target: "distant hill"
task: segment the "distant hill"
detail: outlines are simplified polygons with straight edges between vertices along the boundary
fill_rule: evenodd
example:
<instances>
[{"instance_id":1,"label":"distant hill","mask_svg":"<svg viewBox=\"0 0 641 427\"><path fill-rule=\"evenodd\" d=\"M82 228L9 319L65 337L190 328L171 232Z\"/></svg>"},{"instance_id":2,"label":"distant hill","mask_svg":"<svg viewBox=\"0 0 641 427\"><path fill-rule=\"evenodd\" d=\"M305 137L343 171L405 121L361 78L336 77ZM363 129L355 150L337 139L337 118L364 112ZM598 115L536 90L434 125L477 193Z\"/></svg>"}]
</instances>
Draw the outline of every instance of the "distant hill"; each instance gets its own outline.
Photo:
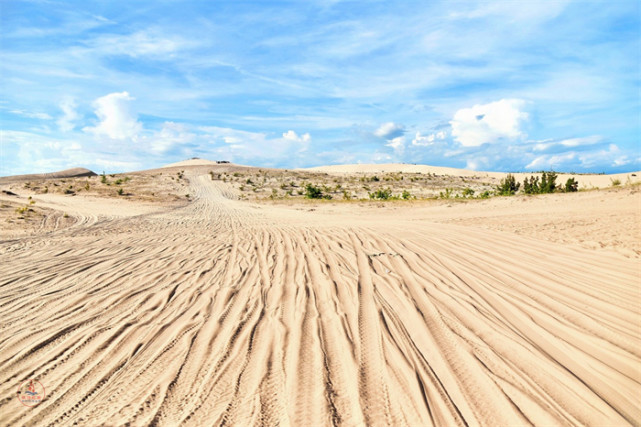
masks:
<instances>
[{"instance_id":1,"label":"distant hill","mask_svg":"<svg viewBox=\"0 0 641 427\"><path fill-rule=\"evenodd\" d=\"M78 177L91 176L96 176L97 174L90 170L85 168L72 168L56 172L36 174L17 175L4 177L0 177L0 184L23 181L26 181L42 179L48 179L52 178L54 179Z\"/></svg>"}]
</instances>

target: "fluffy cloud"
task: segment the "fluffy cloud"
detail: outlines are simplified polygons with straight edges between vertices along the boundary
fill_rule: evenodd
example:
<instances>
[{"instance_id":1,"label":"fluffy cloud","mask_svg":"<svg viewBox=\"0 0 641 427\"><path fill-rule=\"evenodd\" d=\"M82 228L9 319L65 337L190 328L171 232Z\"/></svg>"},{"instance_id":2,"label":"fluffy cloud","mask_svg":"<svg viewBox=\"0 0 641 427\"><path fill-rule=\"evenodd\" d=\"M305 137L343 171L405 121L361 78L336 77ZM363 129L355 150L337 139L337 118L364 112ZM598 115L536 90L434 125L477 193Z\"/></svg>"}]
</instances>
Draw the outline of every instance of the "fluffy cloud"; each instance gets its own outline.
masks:
<instances>
[{"instance_id":1,"label":"fluffy cloud","mask_svg":"<svg viewBox=\"0 0 641 427\"><path fill-rule=\"evenodd\" d=\"M396 154L403 154L405 147L405 139L403 136L399 136L388 141L388 143L384 145L391 147L394 150Z\"/></svg>"},{"instance_id":2,"label":"fluffy cloud","mask_svg":"<svg viewBox=\"0 0 641 427\"><path fill-rule=\"evenodd\" d=\"M447 136L447 132L443 131L438 132L423 136L420 132L417 132L415 137L412 141L412 145L417 146L428 146L432 145L436 141L440 141L444 140Z\"/></svg>"},{"instance_id":3,"label":"fluffy cloud","mask_svg":"<svg viewBox=\"0 0 641 427\"><path fill-rule=\"evenodd\" d=\"M59 106L63 113L62 117L59 118L57 122L59 129L63 132L67 132L72 131L75 127L74 122L80 118L79 114L75 111L77 106L75 100L70 97L66 97L60 102Z\"/></svg>"},{"instance_id":4,"label":"fluffy cloud","mask_svg":"<svg viewBox=\"0 0 641 427\"><path fill-rule=\"evenodd\" d=\"M142 130L142 123L138 122L136 116L129 110L129 102L134 100L127 91L118 93L112 93L95 100L93 104L96 115L100 120L96 127L86 127L82 130L86 132L95 134L97 136L106 136L112 139L122 140L127 139L136 139L138 135Z\"/></svg>"},{"instance_id":5,"label":"fluffy cloud","mask_svg":"<svg viewBox=\"0 0 641 427\"><path fill-rule=\"evenodd\" d=\"M189 142L193 140L195 136L195 134L189 131L185 125L179 123L169 122L165 122L161 130L155 133L151 138L151 142L150 144L151 150L157 153L164 153L175 147Z\"/></svg>"},{"instance_id":6,"label":"fluffy cloud","mask_svg":"<svg viewBox=\"0 0 641 427\"><path fill-rule=\"evenodd\" d=\"M486 157L482 157L476 156L473 158L471 158L466 161L466 164L465 169L479 171L477 170L487 169L489 168L490 162L488 158Z\"/></svg>"},{"instance_id":7,"label":"fluffy cloud","mask_svg":"<svg viewBox=\"0 0 641 427\"><path fill-rule=\"evenodd\" d=\"M528 113L521 111L525 105L525 101L517 99L502 99L502 100L458 110L450 122L453 137L462 145L468 147L480 146L485 143L494 143L503 140L515 140L525 136L521 128L521 124L528 119Z\"/></svg>"},{"instance_id":8,"label":"fluffy cloud","mask_svg":"<svg viewBox=\"0 0 641 427\"><path fill-rule=\"evenodd\" d=\"M310 141L311 141L311 137L309 133L306 133L300 136L297 135L295 131L291 130L286 131L288 132L282 134L283 138L286 140L290 141L306 143Z\"/></svg>"},{"instance_id":9,"label":"fluffy cloud","mask_svg":"<svg viewBox=\"0 0 641 427\"><path fill-rule=\"evenodd\" d=\"M525 169L530 170L536 170L551 169L549 170L560 169L564 165L572 161L576 158L576 153L572 152L558 155L543 155L537 157L527 165L526 164Z\"/></svg>"},{"instance_id":10,"label":"fluffy cloud","mask_svg":"<svg viewBox=\"0 0 641 427\"><path fill-rule=\"evenodd\" d=\"M617 145L610 144L599 150L592 150L585 152L569 151L564 153L552 154L543 154L535 157L530 163L525 166L525 170L540 170L544 169L557 170L566 170L575 169L593 170L598 167L607 168L615 168L627 165L633 162L628 155L621 151Z\"/></svg>"},{"instance_id":11,"label":"fluffy cloud","mask_svg":"<svg viewBox=\"0 0 641 427\"><path fill-rule=\"evenodd\" d=\"M405 129L403 125L392 122L388 122L381 125L373 134L377 136L388 140L392 140L401 136L405 133Z\"/></svg>"}]
</instances>

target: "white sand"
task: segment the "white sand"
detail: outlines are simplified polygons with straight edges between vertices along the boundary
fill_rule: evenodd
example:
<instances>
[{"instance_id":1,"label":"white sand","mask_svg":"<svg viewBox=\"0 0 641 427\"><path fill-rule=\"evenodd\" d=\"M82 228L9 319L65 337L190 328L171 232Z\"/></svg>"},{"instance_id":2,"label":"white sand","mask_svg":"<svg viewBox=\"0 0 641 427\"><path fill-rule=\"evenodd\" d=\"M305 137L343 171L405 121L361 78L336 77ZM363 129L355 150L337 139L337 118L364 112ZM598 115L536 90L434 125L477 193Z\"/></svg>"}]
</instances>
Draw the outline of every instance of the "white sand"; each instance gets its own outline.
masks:
<instances>
[{"instance_id":1,"label":"white sand","mask_svg":"<svg viewBox=\"0 0 641 427\"><path fill-rule=\"evenodd\" d=\"M229 186L186 169L194 200L186 207L152 211L122 203L118 211L134 210L132 215L100 215L107 207L87 199L82 206L65 205L70 215L98 218L80 226L0 244L0 425L224 425L461 425L641 425L641 287L639 258L605 248L586 249L579 240L596 240L590 223L557 233L541 222L548 235L513 222L525 215L535 220L547 207L564 213L556 218L567 225L567 214L609 228L612 242L636 241L626 225L641 217L639 191L602 191L526 199L495 199L467 204L382 208L349 204L320 204L318 209L250 204L236 201ZM39 380L47 390L47 399L33 409L21 405L15 396L19 384L30 377ZM556 235L574 237L568 241L546 238Z\"/></svg>"}]
</instances>

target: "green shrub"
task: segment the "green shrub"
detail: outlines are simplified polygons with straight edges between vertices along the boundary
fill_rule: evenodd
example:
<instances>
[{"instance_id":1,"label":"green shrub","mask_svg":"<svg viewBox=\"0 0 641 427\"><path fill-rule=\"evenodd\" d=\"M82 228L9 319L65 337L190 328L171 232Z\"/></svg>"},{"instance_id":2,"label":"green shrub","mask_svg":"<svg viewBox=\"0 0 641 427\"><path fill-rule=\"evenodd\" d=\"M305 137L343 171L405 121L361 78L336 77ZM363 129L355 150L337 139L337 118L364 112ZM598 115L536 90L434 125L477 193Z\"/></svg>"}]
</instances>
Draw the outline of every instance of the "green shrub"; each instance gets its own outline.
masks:
<instances>
[{"instance_id":1,"label":"green shrub","mask_svg":"<svg viewBox=\"0 0 641 427\"><path fill-rule=\"evenodd\" d=\"M497 186L497 192L499 195L506 196L514 195L518 191L520 187L520 183L516 182L515 177L511 174L508 173L505 179L501 180L500 186Z\"/></svg>"},{"instance_id":2,"label":"green shrub","mask_svg":"<svg viewBox=\"0 0 641 427\"><path fill-rule=\"evenodd\" d=\"M577 182L574 178L570 178L566 181L565 186L565 191L568 192L577 192L578 190L578 180Z\"/></svg>"},{"instance_id":3,"label":"green shrub","mask_svg":"<svg viewBox=\"0 0 641 427\"><path fill-rule=\"evenodd\" d=\"M445 192L440 192L439 194L439 198L445 199L449 199L452 197L453 191L451 188L447 188L446 187Z\"/></svg>"},{"instance_id":4,"label":"green shrub","mask_svg":"<svg viewBox=\"0 0 641 427\"><path fill-rule=\"evenodd\" d=\"M106 184L108 183L104 170L103 173L101 175L101 183Z\"/></svg>"},{"instance_id":5,"label":"green shrub","mask_svg":"<svg viewBox=\"0 0 641 427\"><path fill-rule=\"evenodd\" d=\"M125 193L124 192L123 188L119 188L117 191L117 194L121 196Z\"/></svg>"},{"instance_id":6,"label":"green shrub","mask_svg":"<svg viewBox=\"0 0 641 427\"><path fill-rule=\"evenodd\" d=\"M391 198L392 194L392 193L391 189L387 188L383 189L380 189L368 194L371 200L372 199L387 200Z\"/></svg>"},{"instance_id":7,"label":"green shrub","mask_svg":"<svg viewBox=\"0 0 641 427\"><path fill-rule=\"evenodd\" d=\"M305 197L309 199L319 199L323 198L322 189L311 184L307 184L305 188Z\"/></svg>"},{"instance_id":8,"label":"green shrub","mask_svg":"<svg viewBox=\"0 0 641 427\"><path fill-rule=\"evenodd\" d=\"M473 196L475 192L473 189L469 188L465 188L462 193L462 194L464 198L469 197L473 197Z\"/></svg>"},{"instance_id":9,"label":"green shrub","mask_svg":"<svg viewBox=\"0 0 641 427\"><path fill-rule=\"evenodd\" d=\"M552 171L547 173L545 172L542 173L540 188L540 193L544 194L551 193L555 192L556 186L555 181L558 175Z\"/></svg>"},{"instance_id":10,"label":"green shrub","mask_svg":"<svg viewBox=\"0 0 641 427\"><path fill-rule=\"evenodd\" d=\"M539 178L537 177L531 176L529 179L527 178L524 179L523 188L525 194L539 194L540 192Z\"/></svg>"},{"instance_id":11,"label":"green shrub","mask_svg":"<svg viewBox=\"0 0 641 427\"><path fill-rule=\"evenodd\" d=\"M622 182L618 179L611 179L611 185L614 186L619 186L621 183Z\"/></svg>"},{"instance_id":12,"label":"green shrub","mask_svg":"<svg viewBox=\"0 0 641 427\"><path fill-rule=\"evenodd\" d=\"M409 191L405 190L404 189L401 195L402 199L407 200L411 199L412 197L411 193Z\"/></svg>"}]
</instances>

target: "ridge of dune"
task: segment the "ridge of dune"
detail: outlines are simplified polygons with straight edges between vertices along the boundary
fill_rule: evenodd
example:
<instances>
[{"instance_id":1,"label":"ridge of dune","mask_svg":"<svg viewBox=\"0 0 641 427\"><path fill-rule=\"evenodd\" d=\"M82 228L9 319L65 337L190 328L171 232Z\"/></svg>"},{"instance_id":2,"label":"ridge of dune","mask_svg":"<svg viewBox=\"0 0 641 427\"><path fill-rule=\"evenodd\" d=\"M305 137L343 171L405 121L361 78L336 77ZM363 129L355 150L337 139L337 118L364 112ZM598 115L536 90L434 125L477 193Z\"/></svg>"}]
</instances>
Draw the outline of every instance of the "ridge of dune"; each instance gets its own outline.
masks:
<instances>
[{"instance_id":1,"label":"ridge of dune","mask_svg":"<svg viewBox=\"0 0 641 427\"><path fill-rule=\"evenodd\" d=\"M325 425L463 426L468 425L641 425L641 327L640 267L637 259L471 226L431 222L429 218L404 220L399 214L348 215L338 209L325 217L317 212L253 205L236 200L232 187L195 168L185 170L192 202L179 208L109 217L20 242L0 242L0 425ZM15 395L19 383L33 377L46 387L46 400L32 408L21 405Z\"/></svg>"},{"instance_id":2,"label":"ridge of dune","mask_svg":"<svg viewBox=\"0 0 641 427\"><path fill-rule=\"evenodd\" d=\"M88 169L80 167L77 167L55 172L47 173L29 174L0 177L0 184L7 182L35 180L38 179L46 179L55 178L53 179L67 178L91 176L96 176L96 173Z\"/></svg>"},{"instance_id":3,"label":"ridge of dune","mask_svg":"<svg viewBox=\"0 0 641 427\"><path fill-rule=\"evenodd\" d=\"M307 171L322 172L332 174L355 174L390 173L415 173L488 178L495 180L500 180L506 176L508 172L501 172L479 171L417 164L395 163L390 163L386 164L353 164L322 166L308 168L298 169ZM636 183L641 182L641 171L634 172L611 174L592 174L558 173L559 180L566 180L571 177L577 179L583 188L592 187L596 187L603 188L611 185L613 180L617 179L624 183ZM532 175L538 175L538 172L517 172L512 173L518 181L522 181Z\"/></svg>"},{"instance_id":4,"label":"ridge of dune","mask_svg":"<svg viewBox=\"0 0 641 427\"><path fill-rule=\"evenodd\" d=\"M168 164L160 167L163 168L186 167L195 166L212 166L247 167L251 167L249 166L242 165L225 160L221 161L220 160L216 161L198 158L194 158L186 160Z\"/></svg>"}]
</instances>

